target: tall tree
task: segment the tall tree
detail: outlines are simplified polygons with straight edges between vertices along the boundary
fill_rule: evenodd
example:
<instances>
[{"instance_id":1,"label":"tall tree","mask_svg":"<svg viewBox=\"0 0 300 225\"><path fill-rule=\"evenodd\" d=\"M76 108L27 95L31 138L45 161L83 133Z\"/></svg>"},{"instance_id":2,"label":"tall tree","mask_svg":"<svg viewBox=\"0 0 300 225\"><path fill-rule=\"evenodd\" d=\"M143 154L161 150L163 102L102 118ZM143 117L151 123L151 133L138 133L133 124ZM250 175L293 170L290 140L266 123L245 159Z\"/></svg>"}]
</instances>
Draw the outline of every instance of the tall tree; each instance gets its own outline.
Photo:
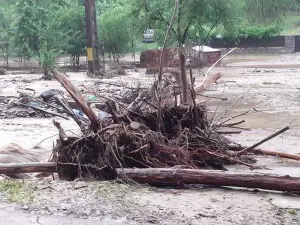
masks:
<instances>
[{"instance_id":1,"label":"tall tree","mask_svg":"<svg viewBox=\"0 0 300 225\"><path fill-rule=\"evenodd\" d=\"M12 25L11 27L12 22L11 15L11 11L9 7L5 9L4 8L0 8L0 50L2 51L3 59L4 57L4 62L7 66L8 64L8 59L12 45L12 41L13 41L11 33L12 29Z\"/></svg>"},{"instance_id":2,"label":"tall tree","mask_svg":"<svg viewBox=\"0 0 300 225\"><path fill-rule=\"evenodd\" d=\"M15 27L14 33L15 39L15 43L19 48L21 59L23 56L24 60L29 60L33 56L33 52L38 49L38 32L39 20L36 12L37 10L36 0L19 0L15 5L14 10L15 8L15 17L16 15L14 27Z\"/></svg>"},{"instance_id":3,"label":"tall tree","mask_svg":"<svg viewBox=\"0 0 300 225\"><path fill-rule=\"evenodd\" d=\"M98 30L100 39L104 44L105 51L109 53L114 59L116 63L119 59L121 53L126 53L130 47L129 45L131 41L131 29L132 27L128 15L128 8L123 5L115 5L115 8L110 8L103 13L99 18L99 23L98 21L99 28Z\"/></svg>"},{"instance_id":4,"label":"tall tree","mask_svg":"<svg viewBox=\"0 0 300 225\"><path fill-rule=\"evenodd\" d=\"M172 38L175 42L179 50L180 65L181 73L181 80L183 92L183 101L187 103L188 95L186 69L186 58L183 47L186 41L190 29L194 26L204 29L204 27L208 27L223 26L226 31L234 31L235 24L237 25L239 16L241 12L243 5L240 0L193 0L187 1L183 0L179 0L179 6L175 23L172 29ZM158 1L159 0L147 1L133 0L132 13L139 17L139 21L142 21L142 25L146 28L148 26L155 27L155 29L165 31L169 25L169 23L174 5L174 0Z\"/></svg>"},{"instance_id":5,"label":"tall tree","mask_svg":"<svg viewBox=\"0 0 300 225\"><path fill-rule=\"evenodd\" d=\"M61 7L57 12L55 17L56 19L56 25L57 29L65 35L66 40L66 44L63 48L63 50L72 57L72 62L75 67L75 65L79 66L79 60L80 56L85 50L86 41L85 40L86 36L85 35L85 12L83 4L77 4L73 2L70 2L63 7Z\"/></svg>"}]
</instances>

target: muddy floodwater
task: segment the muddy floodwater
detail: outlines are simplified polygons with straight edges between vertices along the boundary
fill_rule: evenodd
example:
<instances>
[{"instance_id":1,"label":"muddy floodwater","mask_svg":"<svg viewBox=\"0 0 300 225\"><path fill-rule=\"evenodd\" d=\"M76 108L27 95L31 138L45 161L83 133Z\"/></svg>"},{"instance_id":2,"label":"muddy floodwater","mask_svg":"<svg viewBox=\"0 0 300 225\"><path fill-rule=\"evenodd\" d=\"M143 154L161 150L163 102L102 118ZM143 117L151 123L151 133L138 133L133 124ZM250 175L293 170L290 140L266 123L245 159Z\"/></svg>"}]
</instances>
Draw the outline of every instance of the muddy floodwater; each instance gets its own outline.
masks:
<instances>
[{"instance_id":1,"label":"muddy floodwater","mask_svg":"<svg viewBox=\"0 0 300 225\"><path fill-rule=\"evenodd\" d=\"M25 204L10 203L0 192L1 207L0 220L5 224L21 224L20 221L30 221L25 224L56 224L59 219L64 224L201 224L300 224L300 205L297 197L291 196L284 196L280 193L262 193L240 190L234 191L227 189L165 190L150 189L146 187L130 187L125 185L106 183L102 184L88 183L81 181L77 183L68 183L60 181L42 180L44 181L31 181L37 196L33 202ZM209 116L216 122L221 121L223 117L229 118L247 111L250 112L232 121L246 120L242 128L250 128L240 134L228 135L229 138L243 145L251 145L274 132L288 125L291 129L283 134L263 144L260 148L291 153L300 154L300 54L274 56L233 56L223 61L224 67L214 68L211 73L222 72L222 77L220 83L215 85L206 92L206 96L222 98L226 98L226 101L208 97ZM52 118L15 118L15 119L0 119L0 162L46 161L50 157L52 148L58 133L52 122ZM56 81L40 81L41 74L24 74L20 71L17 73L0 76L0 96L18 96L17 91L27 88L34 89L37 94L52 88L64 90ZM260 156L258 163L268 168L258 171L300 177L300 163L278 158L272 158ZM154 79L153 75L145 75L144 69L137 71L127 71L127 75L103 80L109 82L119 82L151 84ZM83 83L88 84L94 83L98 80L89 78L83 73L67 73L74 84L78 86ZM59 121L64 129L74 135L79 134L78 126L71 120L55 119ZM197 85L203 81L203 75L197 70L193 70ZM227 166L228 170L249 170L241 166ZM16 214L16 220L5 220L6 215L10 213ZM70 223L66 221L75 221Z\"/></svg>"}]
</instances>

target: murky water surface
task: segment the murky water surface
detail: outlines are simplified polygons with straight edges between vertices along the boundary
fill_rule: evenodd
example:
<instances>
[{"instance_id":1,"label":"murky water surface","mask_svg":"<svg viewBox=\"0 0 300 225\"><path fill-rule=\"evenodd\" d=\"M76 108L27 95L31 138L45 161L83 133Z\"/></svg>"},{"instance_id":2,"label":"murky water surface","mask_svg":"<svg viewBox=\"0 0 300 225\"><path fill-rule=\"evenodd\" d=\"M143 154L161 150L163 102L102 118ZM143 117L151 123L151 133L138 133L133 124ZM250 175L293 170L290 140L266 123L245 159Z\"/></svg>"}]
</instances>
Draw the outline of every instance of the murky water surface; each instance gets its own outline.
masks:
<instances>
[{"instance_id":1,"label":"murky water surface","mask_svg":"<svg viewBox=\"0 0 300 225\"><path fill-rule=\"evenodd\" d=\"M212 73L221 72L223 76L220 84L214 86L204 94L209 96L229 98L227 101L212 99L208 102L210 116L214 117L215 121L237 115L251 109L251 113L238 118L232 121L246 120L242 127L251 128L251 131L246 131L241 134L229 136L231 139L244 145L250 145L287 125L291 126L291 130L264 144L262 148L300 154L300 99L300 69L297 64L300 58L298 55L288 56L261 59L248 59L253 61L233 59L228 61L227 66L213 69ZM22 148L25 154L31 154L32 159L27 161L48 160L58 132L52 123L52 119L22 118L0 120L0 161L19 161L11 157L7 157L13 153L20 154L11 149ZM10 75L0 76L0 96L18 96L17 91L26 88L35 89L37 94L52 88L64 90L56 81L39 81L40 74L22 75ZM288 163L283 160L270 159L265 157L259 162L268 166L280 173L287 173L300 176L300 163ZM137 72L128 72L127 76L103 80L109 82L125 82L151 84L155 78L151 75L144 75L144 69ZM76 87L83 83L92 83L98 80L89 78L83 73L68 73ZM78 126L71 120L58 119L66 131L78 133ZM195 69L196 84L200 84L204 77ZM37 149L33 147L45 138L49 138L41 143ZM282 65L271 69L269 65ZM224 115L224 111L230 109L228 113Z\"/></svg>"}]
</instances>

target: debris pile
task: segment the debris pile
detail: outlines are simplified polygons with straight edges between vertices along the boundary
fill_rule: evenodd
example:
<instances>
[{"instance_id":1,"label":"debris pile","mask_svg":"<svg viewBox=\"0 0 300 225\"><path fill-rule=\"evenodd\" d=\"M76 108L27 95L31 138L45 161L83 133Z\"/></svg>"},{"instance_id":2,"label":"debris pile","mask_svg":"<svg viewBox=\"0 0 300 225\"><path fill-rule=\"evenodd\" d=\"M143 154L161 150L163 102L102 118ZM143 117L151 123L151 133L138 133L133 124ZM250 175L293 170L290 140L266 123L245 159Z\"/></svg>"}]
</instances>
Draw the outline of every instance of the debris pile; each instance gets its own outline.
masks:
<instances>
[{"instance_id":1,"label":"debris pile","mask_svg":"<svg viewBox=\"0 0 300 225\"><path fill-rule=\"evenodd\" d=\"M71 107L59 93L54 94L52 99L63 111L69 118L73 118L82 131L82 136L67 136L59 122L53 119L53 123L59 131L59 138L53 150L53 155L50 162L36 163L22 163L0 164L0 174L30 173L35 172L47 173L57 172L62 179L73 180L79 177L99 179L131 179L137 182L163 186L172 186L196 184L268 189L269 190L300 192L300 179L296 177L282 176L249 172L243 173L224 171L227 164L240 164L253 169L261 169L254 164L254 155L267 155L300 161L300 155L259 149L256 147L288 130L288 126L274 133L249 147L240 146L224 137L224 128L239 128L238 125L246 121L230 122L234 119L245 114L244 113L212 122L208 117L204 99L195 98L196 94L202 93L220 78L220 74L206 76L202 84L195 88L192 75L190 88L191 96L190 104L181 104L180 88L177 90L178 80L163 79L148 88L140 87L142 86L126 88L117 94L82 85L86 96L93 96L99 101L89 105L85 97L75 87L64 74L52 69L51 73L55 78L65 89L76 104L78 111ZM47 93L40 99L47 101Z\"/></svg>"},{"instance_id":2,"label":"debris pile","mask_svg":"<svg viewBox=\"0 0 300 225\"><path fill-rule=\"evenodd\" d=\"M88 176L100 179L114 179L117 175L116 168L156 168L180 166L191 169L206 168L222 169L224 164L240 163L252 167L249 163L250 158L238 157L232 157L232 146L236 145L210 128L210 124L206 114L206 107L202 104L183 105L177 104L172 81L163 80L162 103L161 112L158 113L156 94L157 82L149 89L142 89L138 87L135 91L130 90L130 95L112 97L99 92L93 88L85 87L87 91L102 100L106 107L102 109L107 113L108 117L100 118L92 107L88 107L86 101L64 74L52 70L54 76L70 94L89 120L82 122L76 115L72 116L80 127L83 133L83 137L67 137L59 123L54 122L59 131L60 137L54 150L52 160L58 163L57 168L58 173L63 178L72 180L78 177ZM162 122L158 126L158 121ZM161 114L161 120L158 119Z\"/></svg>"},{"instance_id":3,"label":"debris pile","mask_svg":"<svg viewBox=\"0 0 300 225\"><path fill-rule=\"evenodd\" d=\"M57 116L65 119L69 119L65 116L64 110L61 106L57 104L56 97L61 95L62 99L64 94L61 90L51 89L42 93L37 98L35 95L35 91L32 89L26 89L23 91L18 91L19 95L18 97L6 97L3 101L0 106L0 118L4 118L27 117L36 117L41 118Z\"/></svg>"}]
</instances>

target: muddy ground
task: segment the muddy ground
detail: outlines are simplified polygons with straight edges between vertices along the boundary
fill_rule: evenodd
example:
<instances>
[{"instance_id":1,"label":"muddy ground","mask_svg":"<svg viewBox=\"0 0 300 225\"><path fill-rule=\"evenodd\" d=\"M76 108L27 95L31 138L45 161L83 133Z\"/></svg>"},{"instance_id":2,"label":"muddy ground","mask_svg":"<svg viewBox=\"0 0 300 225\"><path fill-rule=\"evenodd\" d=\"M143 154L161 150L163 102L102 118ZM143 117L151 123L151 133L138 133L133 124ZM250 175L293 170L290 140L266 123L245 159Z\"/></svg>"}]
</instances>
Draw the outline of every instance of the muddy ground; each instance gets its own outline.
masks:
<instances>
[{"instance_id":1,"label":"muddy ground","mask_svg":"<svg viewBox=\"0 0 300 225\"><path fill-rule=\"evenodd\" d=\"M285 195L281 193L259 192L251 190L235 190L220 188L195 187L191 189L156 189L144 186L105 182L90 182L78 181L70 183L53 179L41 180L35 179L21 183L0 181L0 205L1 209L0 218L1 224L118 224L300 224L300 205L298 197ZM252 129L236 136L231 134L230 138L244 145L249 145L279 129L287 125L291 125L291 130L263 145L263 148L293 153L300 153L299 145L300 127L300 70L299 66L300 54L275 56L233 56L225 60L223 67L215 68L212 72L221 72L223 76L220 84L214 86L204 94L209 96L229 98L227 101L212 99L208 102L211 117L216 121L223 115L225 111L235 105L225 116L235 115L255 108L257 112L248 114L240 118L247 120L243 126ZM57 131L52 124L52 119L46 118L17 118L0 120L0 162L44 161L49 158L53 144L57 136ZM17 96L16 91L25 88L33 88L38 93L51 88L62 89L56 81L40 81L40 74L30 74L25 75L20 71L14 74L0 75L0 96ZM259 157L259 164L265 166L270 170L263 170L257 171L279 174L287 174L293 176L300 176L300 163L275 158ZM128 70L126 75L103 80L109 82L137 83L150 84L153 80L153 75L145 75L145 70L139 69L140 71ZM71 79L78 87L81 83L92 84L98 80L89 78L83 73L68 73ZM72 120L57 119L68 132L78 133L78 128ZM201 83L203 76L195 69L196 83ZM249 170L240 166L228 166L228 170ZM41 140L53 136L35 147ZM100 87L107 88L103 83Z\"/></svg>"}]
</instances>

